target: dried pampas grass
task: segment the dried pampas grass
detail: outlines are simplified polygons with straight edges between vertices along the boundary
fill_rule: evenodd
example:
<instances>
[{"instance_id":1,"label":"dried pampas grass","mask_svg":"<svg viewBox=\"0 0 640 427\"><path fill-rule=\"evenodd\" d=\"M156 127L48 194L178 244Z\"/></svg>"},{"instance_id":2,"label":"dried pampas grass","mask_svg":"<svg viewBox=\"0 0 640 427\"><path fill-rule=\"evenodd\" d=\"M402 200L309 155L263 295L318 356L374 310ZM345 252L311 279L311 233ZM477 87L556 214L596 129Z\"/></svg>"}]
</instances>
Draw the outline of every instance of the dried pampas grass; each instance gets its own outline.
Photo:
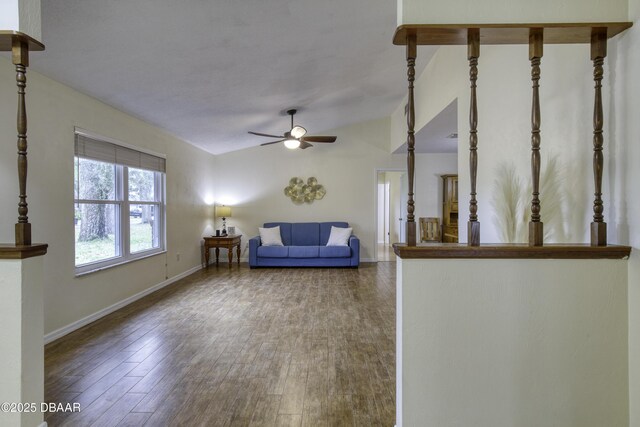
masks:
<instances>
[{"instance_id":1,"label":"dried pampas grass","mask_svg":"<svg viewBox=\"0 0 640 427\"><path fill-rule=\"evenodd\" d=\"M497 167L493 190L492 202L495 214L493 220L495 226L503 243L526 243L528 239L528 225L531 216L530 207L532 192L531 178L520 178L513 163L503 162ZM544 224L544 241L563 241L566 236L563 221L563 202L565 198L562 193L563 171L555 157L551 157L543 162L540 179L541 220Z\"/></svg>"}]
</instances>

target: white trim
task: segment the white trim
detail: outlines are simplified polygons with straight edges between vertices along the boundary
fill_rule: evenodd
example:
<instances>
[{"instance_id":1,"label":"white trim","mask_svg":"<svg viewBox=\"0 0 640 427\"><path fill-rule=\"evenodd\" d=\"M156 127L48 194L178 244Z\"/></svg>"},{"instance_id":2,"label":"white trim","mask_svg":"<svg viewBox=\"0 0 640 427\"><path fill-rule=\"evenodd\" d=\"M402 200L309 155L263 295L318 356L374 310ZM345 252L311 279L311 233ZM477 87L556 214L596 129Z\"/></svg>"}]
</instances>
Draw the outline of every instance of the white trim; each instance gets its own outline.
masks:
<instances>
[{"instance_id":1,"label":"white trim","mask_svg":"<svg viewBox=\"0 0 640 427\"><path fill-rule=\"evenodd\" d=\"M94 139L100 140L134 150L147 154L162 158L166 160L167 156L164 154L141 148L139 146L128 144L119 140L95 133L76 126L74 126L74 133L85 136Z\"/></svg>"},{"instance_id":2,"label":"white trim","mask_svg":"<svg viewBox=\"0 0 640 427\"><path fill-rule=\"evenodd\" d=\"M41 423L38 427L48 427L48 425L46 421L45 421Z\"/></svg>"},{"instance_id":3,"label":"white trim","mask_svg":"<svg viewBox=\"0 0 640 427\"><path fill-rule=\"evenodd\" d=\"M78 277L128 263L137 260L160 254L166 253L166 200L160 197L165 195L166 172L152 171L154 178L155 201L135 201L129 200L129 166L115 164L115 200L74 199L74 211L80 204L100 204L116 206L118 215L114 216L116 229L115 234L116 255L112 257L101 259L83 264L75 265L75 276ZM130 214L131 206L142 205L155 207L154 215L156 219L153 228L157 229L157 233L151 233L157 237L158 246L136 252L131 252L130 239L131 228L130 223ZM77 241L74 247L74 253L77 253Z\"/></svg>"},{"instance_id":4,"label":"white trim","mask_svg":"<svg viewBox=\"0 0 640 427\"><path fill-rule=\"evenodd\" d=\"M114 263L108 263L101 266L101 263L119 258L122 256L115 257L105 260L101 261L97 261L93 263L84 264L80 266L76 267L76 271L79 267L93 266L97 266L93 269L91 269L81 272L76 272L74 277L78 278L86 275L98 272L115 267L121 266L135 261L144 259L152 257L158 255L167 253L167 251L165 250L150 252L153 250L148 250L141 252L136 253L138 254L145 254L143 255L127 259L120 262Z\"/></svg>"},{"instance_id":5,"label":"white trim","mask_svg":"<svg viewBox=\"0 0 640 427\"><path fill-rule=\"evenodd\" d=\"M111 313L134 302L139 299L171 284L202 269L202 265L198 265L151 287L92 314L63 327L49 333L44 336L44 343L47 344L72 332Z\"/></svg>"},{"instance_id":6,"label":"white trim","mask_svg":"<svg viewBox=\"0 0 640 427\"><path fill-rule=\"evenodd\" d=\"M375 206L374 213L375 235L374 242L379 242L378 229L378 174L382 172L401 172L408 173L407 168L374 168L374 200ZM370 260L365 260L361 259L361 262L377 262L378 252L377 243L374 246L373 251L374 259ZM401 207L401 213L406 215L405 207ZM415 193L415 182L414 184L414 195ZM383 244L385 240L383 235Z\"/></svg>"}]
</instances>

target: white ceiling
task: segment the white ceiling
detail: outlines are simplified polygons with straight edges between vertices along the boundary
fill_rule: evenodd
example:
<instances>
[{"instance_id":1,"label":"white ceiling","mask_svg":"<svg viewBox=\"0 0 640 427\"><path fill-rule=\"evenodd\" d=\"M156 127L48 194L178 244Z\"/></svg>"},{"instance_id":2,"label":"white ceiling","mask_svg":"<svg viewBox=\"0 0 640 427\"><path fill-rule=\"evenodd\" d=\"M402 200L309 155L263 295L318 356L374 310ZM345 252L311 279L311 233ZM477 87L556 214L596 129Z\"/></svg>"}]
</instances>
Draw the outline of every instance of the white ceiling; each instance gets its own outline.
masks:
<instances>
[{"instance_id":1,"label":"white ceiling","mask_svg":"<svg viewBox=\"0 0 640 427\"><path fill-rule=\"evenodd\" d=\"M458 137L453 138L449 137L453 134L457 135L458 129L457 99L455 99L436 116L419 130L415 134L415 153L458 153ZM396 149L394 153L407 153L407 144L405 143Z\"/></svg>"},{"instance_id":2,"label":"white ceiling","mask_svg":"<svg viewBox=\"0 0 640 427\"><path fill-rule=\"evenodd\" d=\"M249 135L246 131L281 134L290 127L284 111L295 106L300 110L296 122L306 127L310 134L321 134L328 129L387 116L398 106L406 92L406 65L403 47L391 45L396 23L396 2L388 0L185 0L178 2L172 0L57 0L42 2L42 32L47 51L32 55L32 66L35 70L155 125L214 154L227 152L258 145L268 139ZM418 72L424 68L435 49L421 46L418 55Z\"/></svg>"}]
</instances>

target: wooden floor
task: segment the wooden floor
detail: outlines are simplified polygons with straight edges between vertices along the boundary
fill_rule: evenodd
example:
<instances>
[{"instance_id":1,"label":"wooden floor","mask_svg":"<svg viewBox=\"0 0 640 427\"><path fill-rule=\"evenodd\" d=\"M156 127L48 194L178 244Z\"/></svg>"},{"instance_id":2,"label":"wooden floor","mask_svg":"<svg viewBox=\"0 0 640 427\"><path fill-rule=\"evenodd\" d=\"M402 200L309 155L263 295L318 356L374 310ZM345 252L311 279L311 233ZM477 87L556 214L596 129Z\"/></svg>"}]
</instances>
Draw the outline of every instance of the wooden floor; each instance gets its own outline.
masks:
<instances>
[{"instance_id":1,"label":"wooden floor","mask_svg":"<svg viewBox=\"0 0 640 427\"><path fill-rule=\"evenodd\" d=\"M378 243L377 248L377 260L380 262L396 262L396 256L394 252L393 248L390 244Z\"/></svg>"},{"instance_id":2,"label":"wooden floor","mask_svg":"<svg viewBox=\"0 0 640 427\"><path fill-rule=\"evenodd\" d=\"M80 402L82 412L47 414L48 426L273 426L394 426L395 413L395 263L363 264L359 269L250 269L245 265L228 270L226 264L193 275L136 302L47 346L45 350L45 399L49 402Z\"/></svg>"}]
</instances>

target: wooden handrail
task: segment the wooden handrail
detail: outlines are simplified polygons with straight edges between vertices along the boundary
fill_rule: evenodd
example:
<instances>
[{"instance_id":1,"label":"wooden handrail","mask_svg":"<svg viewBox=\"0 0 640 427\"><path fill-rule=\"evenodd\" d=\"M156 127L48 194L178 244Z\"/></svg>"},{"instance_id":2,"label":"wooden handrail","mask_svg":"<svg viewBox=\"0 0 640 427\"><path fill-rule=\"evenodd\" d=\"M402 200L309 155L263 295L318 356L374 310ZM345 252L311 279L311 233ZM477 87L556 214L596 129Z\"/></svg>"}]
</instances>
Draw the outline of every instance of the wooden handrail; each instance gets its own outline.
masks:
<instances>
[{"instance_id":1,"label":"wooden handrail","mask_svg":"<svg viewBox=\"0 0 640 427\"><path fill-rule=\"evenodd\" d=\"M408 35L415 35L417 45L466 45L468 41L468 28L476 28L480 29L480 40L482 45L517 44L529 44L529 29L534 28L543 28L545 44L562 44L591 43L592 28L606 28L608 38L613 37L634 25L630 22L592 22L590 23L537 23L503 24L407 24L398 26L393 38L393 44L398 45L406 45Z\"/></svg>"},{"instance_id":2,"label":"wooden handrail","mask_svg":"<svg viewBox=\"0 0 640 427\"><path fill-rule=\"evenodd\" d=\"M529 247L542 247L544 238L540 196L540 173L541 169L540 148L541 143L540 128L540 108L539 87L541 59L543 55L543 42L552 44L591 43L591 58L593 62L595 87L593 143L594 147L593 162L595 188L594 192L593 219L591 226L591 246L607 246L607 227L604 221L602 196L603 156L603 112L601 91L607 40L633 26L632 22L597 22L591 23L479 24L411 24L398 26L394 35L393 44L407 46L407 63L408 69L407 140L408 184L409 190L407 208L407 247L416 247L416 231L414 215L415 121L414 86L417 45L468 45L469 74L471 85L469 122L470 126L469 146L470 154L470 196L467 247L480 247L480 226L477 213L477 166L478 162L477 147L477 81L480 44L529 44L529 57L531 64L532 96L531 129L531 157L532 185L531 220L529 224Z\"/></svg>"},{"instance_id":3,"label":"wooden handrail","mask_svg":"<svg viewBox=\"0 0 640 427\"><path fill-rule=\"evenodd\" d=\"M557 244L541 246L531 246L527 244L483 244L479 246L470 246L466 244L446 243L444 244L422 244L415 246L410 246L402 244L393 244L394 252L398 257L405 259L462 258L516 259L525 259L529 258L540 259L627 259L632 251L629 246L610 245L606 246L593 246L589 244Z\"/></svg>"}]
</instances>

